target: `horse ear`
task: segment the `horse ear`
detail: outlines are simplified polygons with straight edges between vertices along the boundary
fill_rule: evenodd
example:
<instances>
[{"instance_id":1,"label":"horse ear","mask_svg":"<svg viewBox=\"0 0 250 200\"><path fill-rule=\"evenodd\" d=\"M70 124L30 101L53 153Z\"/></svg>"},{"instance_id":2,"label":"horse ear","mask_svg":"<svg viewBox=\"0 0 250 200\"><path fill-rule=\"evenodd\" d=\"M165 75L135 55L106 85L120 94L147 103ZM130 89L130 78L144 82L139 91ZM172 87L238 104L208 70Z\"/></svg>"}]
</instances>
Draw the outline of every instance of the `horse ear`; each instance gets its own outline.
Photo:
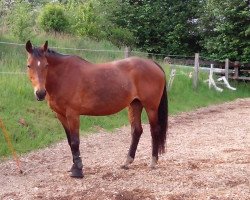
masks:
<instances>
[{"instance_id":1,"label":"horse ear","mask_svg":"<svg viewBox=\"0 0 250 200\"><path fill-rule=\"evenodd\" d=\"M43 46L43 51L46 52L48 48L48 42L47 40Z\"/></svg>"},{"instance_id":2,"label":"horse ear","mask_svg":"<svg viewBox=\"0 0 250 200\"><path fill-rule=\"evenodd\" d=\"M28 42L27 40L26 47L27 52L32 53L33 49L31 48L33 48L31 43L30 40Z\"/></svg>"}]
</instances>

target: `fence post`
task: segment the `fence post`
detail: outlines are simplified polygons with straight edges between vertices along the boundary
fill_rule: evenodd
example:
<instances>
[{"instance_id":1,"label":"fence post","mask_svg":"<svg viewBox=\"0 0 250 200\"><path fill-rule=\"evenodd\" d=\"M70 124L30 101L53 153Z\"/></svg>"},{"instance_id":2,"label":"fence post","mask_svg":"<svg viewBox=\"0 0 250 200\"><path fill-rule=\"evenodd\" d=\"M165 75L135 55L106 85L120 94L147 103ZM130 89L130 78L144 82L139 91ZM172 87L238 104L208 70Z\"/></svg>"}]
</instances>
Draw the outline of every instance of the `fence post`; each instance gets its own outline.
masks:
<instances>
[{"instance_id":1,"label":"fence post","mask_svg":"<svg viewBox=\"0 0 250 200\"><path fill-rule=\"evenodd\" d=\"M197 89L198 85L198 80L199 66L199 53L195 53L195 61L194 66L195 64L194 68L193 81L193 88L196 89Z\"/></svg>"},{"instance_id":2,"label":"fence post","mask_svg":"<svg viewBox=\"0 0 250 200\"><path fill-rule=\"evenodd\" d=\"M130 47L126 46L125 49L125 53L124 51L125 55L124 53L125 58L127 58L131 56L131 51Z\"/></svg>"},{"instance_id":3,"label":"fence post","mask_svg":"<svg viewBox=\"0 0 250 200\"><path fill-rule=\"evenodd\" d=\"M226 59L225 62L225 77L228 82L229 74L229 59Z\"/></svg>"}]
</instances>

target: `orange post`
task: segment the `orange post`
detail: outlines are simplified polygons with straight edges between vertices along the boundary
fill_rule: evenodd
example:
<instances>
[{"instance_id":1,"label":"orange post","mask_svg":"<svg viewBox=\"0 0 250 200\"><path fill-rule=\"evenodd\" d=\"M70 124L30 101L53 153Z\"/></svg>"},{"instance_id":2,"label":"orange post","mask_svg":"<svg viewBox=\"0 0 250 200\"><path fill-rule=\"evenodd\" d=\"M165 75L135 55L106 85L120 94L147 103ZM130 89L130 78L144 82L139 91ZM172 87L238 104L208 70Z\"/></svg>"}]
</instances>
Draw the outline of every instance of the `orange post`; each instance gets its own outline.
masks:
<instances>
[{"instance_id":1,"label":"orange post","mask_svg":"<svg viewBox=\"0 0 250 200\"><path fill-rule=\"evenodd\" d=\"M21 174L22 172L20 165L20 162L18 157L11 142L10 138L5 126L4 125L2 120L0 118L0 128L1 128L3 133L9 149L10 149L11 152L13 157L16 162L17 168L18 169Z\"/></svg>"}]
</instances>

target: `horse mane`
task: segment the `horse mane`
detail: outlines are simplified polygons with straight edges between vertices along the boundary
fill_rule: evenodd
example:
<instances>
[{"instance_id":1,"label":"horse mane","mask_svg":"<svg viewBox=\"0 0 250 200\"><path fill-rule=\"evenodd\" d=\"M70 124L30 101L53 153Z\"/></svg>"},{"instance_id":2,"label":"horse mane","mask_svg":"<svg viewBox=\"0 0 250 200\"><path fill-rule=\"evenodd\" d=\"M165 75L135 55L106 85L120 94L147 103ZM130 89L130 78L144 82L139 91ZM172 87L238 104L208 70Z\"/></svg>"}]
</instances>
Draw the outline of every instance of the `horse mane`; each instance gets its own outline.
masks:
<instances>
[{"instance_id":1,"label":"horse mane","mask_svg":"<svg viewBox=\"0 0 250 200\"><path fill-rule=\"evenodd\" d=\"M88 63L90 62L86 60L79 56L75 55L63 54L59 53L54 50L50 49L48 49L47 52L49 55L60 56L74 56L79 59L85 62L89 62Z\"/></svg>"},{"instance_id":2,"label":"horse mane","mask_svg":"<svg viewBox=\"0 0 250 200\"><path fill-rule=\"evenodd\" d=\"M32 54L36 57L40 57L44 56L43 52L44 53L40 47L34 47L32 51ZM67 56L69 55L59 53L54 50L50 49L47 49L46 54L57 56Z\"/></svg>"},{"instance_id":3,"label":"horse mane","mask_svg":"<svg viewBox=\"0 0 250 200\"><path fill-rule=\"evenodd\" d=\"M47 52L48 54L56 56L70 56L66 54L63 54L59 53L54 50L50 49L48 49Z\"/></svg>"},{"instance_id":4,"label":"horse mane","mask_svg":"<svg viewBox=\"0 0 250 200\"><path fill-rule=\"evenodd\" d=\"M41 49L36 47L35 46L32 50L32 54L36 57L38 58L43 56L43 53Z\"/></svg>"},{"instance_id":5,"label":"horse mane","mask_svg":"<svg viewBox=\"0 0 250 200\"><path fill-rule=\"evenodd\" d=\"M59 53L56 51L48 48L46 52L46 55L58 57L71 56L73 56L85 62L90 63L90 62L80 57L81 56L73 55ZM38 58L44 56L42 49L39 47L34 47L33 50L33 55Z\"/></svg>"}]
</instances>

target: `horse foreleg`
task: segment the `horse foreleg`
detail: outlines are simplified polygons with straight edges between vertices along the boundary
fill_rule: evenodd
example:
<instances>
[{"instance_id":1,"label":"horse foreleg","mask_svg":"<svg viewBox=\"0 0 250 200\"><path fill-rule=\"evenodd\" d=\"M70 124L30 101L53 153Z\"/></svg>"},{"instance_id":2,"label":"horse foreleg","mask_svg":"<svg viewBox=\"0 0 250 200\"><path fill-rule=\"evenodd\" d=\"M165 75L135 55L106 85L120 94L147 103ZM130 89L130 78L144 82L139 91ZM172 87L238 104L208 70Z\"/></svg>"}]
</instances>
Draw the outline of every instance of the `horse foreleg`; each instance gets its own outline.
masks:
<instances>
[{"instance_id":1,"label":"horse foreleg","mask_svg":"<svg viewBox=\"0 0 250 200\"><path fill-rule=\"evenodd\" d=\"M71 169L71 177L80 178L84 177L83 176L82 168L83 168L82 160L80 156L80 152L79 147L80 143L79 132L79 128L80 124L79 120L80 120L78 115L67 115L67 119L68 125L70 132L70 145L73 158L73 165Z\"/></svg>"},{"instance_id":2,"label":"horse foreleg","mask_svg":"<svg viewBox=\"0 0 250 200\"><path fill-rule=\"evenodd\" d=\"M67 137L68 143L70 147L71 150L71 146L70 131L68 125L67 119L66 117L62 115L57 113L57 117L61 123L65 131ZM70 170L67 171L71 172L72 171L73 165Z\"/></svg>"},{"instance_id":3,"label":"horse foreleg","mask_svg":"<svg viewBox=\"0 0 250 200\"><path fill-rule=\"evenodd\" d=\"M57 117L61 123L65 131L67 138L69 146L71 147L71 146L70 131L68 125L67 118L66 117L62 115L57 113Z\"/></svg>"},{"instance_id":4,"label":"horse foreleg","mask_svg":"<svg viewBox=\"0 0 250 200\"><path fill-rule=\"evenodd\" d=\"M122 164L122 168L127 169L128 169L129 164L130 164L134 161L135 155L140 138L143 131L141 124L141 116L142 108L143 108L139 100L134 100L130 105L128 108L128 113L131 126L131 136L132 138L129 150L126 161L125 162L123 166Z\"/></svg>"}]
</instances>

